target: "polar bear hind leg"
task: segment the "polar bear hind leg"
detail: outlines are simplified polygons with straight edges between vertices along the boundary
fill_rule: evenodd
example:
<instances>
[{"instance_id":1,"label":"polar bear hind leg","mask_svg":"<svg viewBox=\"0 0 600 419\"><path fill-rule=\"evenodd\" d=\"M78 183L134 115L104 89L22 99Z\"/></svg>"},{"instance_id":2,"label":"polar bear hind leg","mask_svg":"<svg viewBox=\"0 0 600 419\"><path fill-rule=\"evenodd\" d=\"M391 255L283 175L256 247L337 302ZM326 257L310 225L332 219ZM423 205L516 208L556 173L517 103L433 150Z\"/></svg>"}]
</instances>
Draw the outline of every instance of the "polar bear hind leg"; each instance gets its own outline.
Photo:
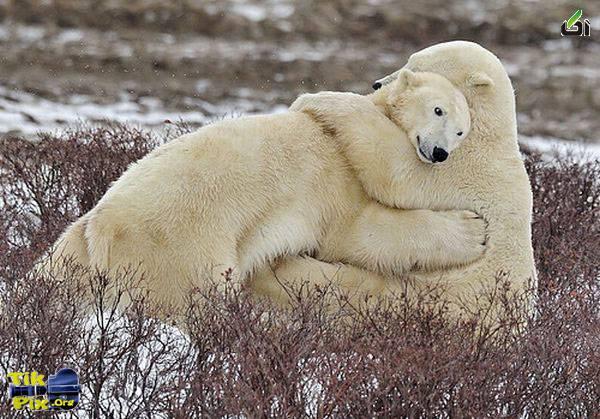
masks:
<instances>
[{"instance_id":1,"label":"polar bear hind leg","mask_svg":"<svg viewBox=\"0 0 600 419\"><path fill-rule=\"evenodd\" d=\"M88 222L85 234L86 242L91 244L89 250L89 265L102 270L107 270L115 277L134 274L148 285L147 287L161 302L178 305L183 303L186 295L194 289L205 290L211 283L224 284L228 278L235 283L239 275L236 271L237 259L234 242L224 237L207 239L206 235L212 235L211 231L202 236L195 231L172 230L168 231L155 225L118 223L108 213L93 218Z\"/></svg>"}]
</instances>

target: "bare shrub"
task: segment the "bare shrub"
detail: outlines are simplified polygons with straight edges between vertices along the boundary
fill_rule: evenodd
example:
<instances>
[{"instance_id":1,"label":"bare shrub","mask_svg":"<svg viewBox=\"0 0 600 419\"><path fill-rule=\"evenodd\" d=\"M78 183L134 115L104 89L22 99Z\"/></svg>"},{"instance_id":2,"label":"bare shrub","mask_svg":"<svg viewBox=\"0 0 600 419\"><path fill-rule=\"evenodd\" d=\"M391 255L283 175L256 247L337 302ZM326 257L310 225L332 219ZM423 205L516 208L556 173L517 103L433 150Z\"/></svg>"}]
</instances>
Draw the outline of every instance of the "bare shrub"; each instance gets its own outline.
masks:
<instances>
[{"instance_id":1,"label":"bare shrub","mask_svg":"<svg viewBox=\"0 0 600 419\"><path fill-rule=\"evenodd\" d=\"M332 292L337 301L346 302L338 290L290 290L296 298L292 309L282 311L239 291L227 290L224 294L212 289L190 295L184 318L186 334L158 318L146 296L127 274L110 279L100 272L82 279L82 269L72 265L61 280L29 272L33 261L50 245L67 223L89 210L128 165L161 142L143 131L117 126L46 135L37 144L14 139L0 143L1 202L0 227L0 372L34 370L51 373L59 366L71 366L80 372L83 390L81 404L72 417L122 418L139 417L422 417L594 417L600 398L600 265L600 163L564 158L549 162L530 152L525 158L535 196L534 244L539 276L535 314L524 313L507 294L499 273L495 295L508 307L500 328L482 328L477 312L472 318L450 320L442 306L423 303L444 297L434 289L415 304L398 295L395 305L384 301L366 308L343 304L339 311L327 305ZM5 403L0 405L1 417L22 417ZM526 315L527 325L522 334L513 333Z\"/></svg>"}]
</instances>

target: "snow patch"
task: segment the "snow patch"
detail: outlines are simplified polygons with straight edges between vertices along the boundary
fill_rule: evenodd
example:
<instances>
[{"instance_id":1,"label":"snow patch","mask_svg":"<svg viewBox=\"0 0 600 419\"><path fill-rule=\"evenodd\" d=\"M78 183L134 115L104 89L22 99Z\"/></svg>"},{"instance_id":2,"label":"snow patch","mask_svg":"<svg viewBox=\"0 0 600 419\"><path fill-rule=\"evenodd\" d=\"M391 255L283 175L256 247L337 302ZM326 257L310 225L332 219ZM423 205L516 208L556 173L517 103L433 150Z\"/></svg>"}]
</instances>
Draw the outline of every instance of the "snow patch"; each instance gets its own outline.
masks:
<instances>
[{"instance_id":1,"label":"snow patch","mask_svg":"<svg viewBox=\"0 0 600 419\"><path fill-rule=\"evenodd\" d=\"M520 135L519 138L521 143L538 151L546 158L551 160L558 155L561 156L570 155L575 156L582 161L587 161L600 160L600 144L593 144L576 141L569 141L562 139L549 137Z\"/></svg>"},{"instance_id":2,"label":"snow patch","mask_svg":"<svg viewBox=\"0 0 600 419\"><path fill-rule=\"evenodd\" d=\"M230 7L232 12L252 21L258 22L266 19L267 15L267 12L264 6L261 6L253 4L235 4Z\"/></svg>"}]
</instances>

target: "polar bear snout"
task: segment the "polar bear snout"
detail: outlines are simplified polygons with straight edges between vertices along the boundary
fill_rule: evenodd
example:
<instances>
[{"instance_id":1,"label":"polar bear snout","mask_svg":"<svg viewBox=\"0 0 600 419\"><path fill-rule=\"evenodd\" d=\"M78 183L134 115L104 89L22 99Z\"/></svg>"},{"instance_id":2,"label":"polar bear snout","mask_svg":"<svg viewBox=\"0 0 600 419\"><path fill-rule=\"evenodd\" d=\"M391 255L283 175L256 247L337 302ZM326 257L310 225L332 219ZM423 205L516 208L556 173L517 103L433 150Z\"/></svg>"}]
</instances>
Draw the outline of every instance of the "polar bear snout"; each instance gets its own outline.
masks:
<instances>
[{"instance_id":1,"label":"polar bear snout","mask_svg":"<svg viewBox=\"0 0 600 419\"><path fill-rule=\"evenodd\" d=\"M417 137L417 153L420 159L421 160L426 163L440 163L446 161L450 153L442 146L435 145L434 143L427 140L428 139L422 140L418 134Z\"/></svg>"},{"instance_id":2,"label":"polar bear snout","mask_svg":"<svg viewBox=\"0 0 600 419\"><path fill-rule=\"evenodd\" d=\"M433 150L432 157L432 161L433 163L442 162L446 160L448 156L448 152L442 148L435 146Z\"/></svg>"}]
</instances>

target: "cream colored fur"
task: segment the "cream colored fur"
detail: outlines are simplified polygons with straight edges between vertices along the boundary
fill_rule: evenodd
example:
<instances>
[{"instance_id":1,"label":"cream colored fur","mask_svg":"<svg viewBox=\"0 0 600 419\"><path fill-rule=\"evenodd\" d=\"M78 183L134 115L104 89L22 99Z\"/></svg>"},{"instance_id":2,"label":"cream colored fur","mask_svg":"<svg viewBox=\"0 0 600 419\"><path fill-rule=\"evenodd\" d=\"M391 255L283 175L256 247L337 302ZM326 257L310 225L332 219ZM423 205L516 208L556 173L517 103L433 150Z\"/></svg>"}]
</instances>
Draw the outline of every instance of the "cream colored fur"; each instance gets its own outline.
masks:
<instances>
[{"instance_id":1,"label":"cream colored fur","mask_svg":"<svg viewBox=\"0 0 600 419\"><path fill-rule=\"evenodd\" d=\"M316 258L287 258L275 267L276 282L266 269L254 278L254 286L259 292L283 301L287 298L278 284L279 280L308 280L322 285L332 280L348 290L359 290L376 295L387 295L406 290L407 280L415 293L433 284L441 284L446 290L453 309L475 310L479 298L484 297L494 288L498 275L508 280L514 293L522 293L531 279L535 283L536 274L531 243L532 194L528 178L518 149L514 95L511 83L500 61L489 51L474 43L457 41L439 44L416 53L410 57L405 69L443 74L463 92L471 108L472 128L470 135L445 163L435 165L427 164L419 160L414 152L414 146L390 119L385 102L397 73L386 78L381 89L366 97L354 95L351 107L346 93L325 93L306 96L293 107L316 114L323 120L338 127L338 141L344 142L349 159L368 195L387 206L409 209L426 208L436 210L469 209L483 216L487 224L487 248L483 259L467 266L430 272L412 272L409 277L393 278L377 275L343 264L330 264L323 261L344 261L337 254L320 253ZM491 317L495 316L497 305L492 305ZM390 230L390 236L399 233Z\"/></svg>"},{"instance_id":2,"label":"cream colored fur","mask_svg":"<svg viewBox=\"0 0 600 419\"><path fill-rule=\"evenodd\" d=\"M325 127L309 113L292 111L284 114L246 117L218 122L162 146L131 166L110 188L94 209L70 226L57 242L53 252L55 258L73 257L81 264L114 272L129 266L143 273L154 296L163 302L180 304L190 287L203 287L210 278L223 282L221 274L232 267L234 281L242 281L258 269L286 256L314 253L327 260L346 262L374 272L401 273L416 267L427 269L447 268L472 262L482 256L485 225L475 213L461 210L433 211L429 209L395 210L370 199L359 179L363 167L372 164L371 156L362 162L345 155L352 150L333 133L339 126ZM430 80L445 90L453 104L460 96L452 85L439 76L429 75ZM374 191L399 187L388 179L371 179L382 184L369 186ZM468 124L468 115L455 115L451 122L463 126ZM406 189L416 188L407 177ZM416 159L415 149L409 153Z\"/></svg>"}]
</instances>

